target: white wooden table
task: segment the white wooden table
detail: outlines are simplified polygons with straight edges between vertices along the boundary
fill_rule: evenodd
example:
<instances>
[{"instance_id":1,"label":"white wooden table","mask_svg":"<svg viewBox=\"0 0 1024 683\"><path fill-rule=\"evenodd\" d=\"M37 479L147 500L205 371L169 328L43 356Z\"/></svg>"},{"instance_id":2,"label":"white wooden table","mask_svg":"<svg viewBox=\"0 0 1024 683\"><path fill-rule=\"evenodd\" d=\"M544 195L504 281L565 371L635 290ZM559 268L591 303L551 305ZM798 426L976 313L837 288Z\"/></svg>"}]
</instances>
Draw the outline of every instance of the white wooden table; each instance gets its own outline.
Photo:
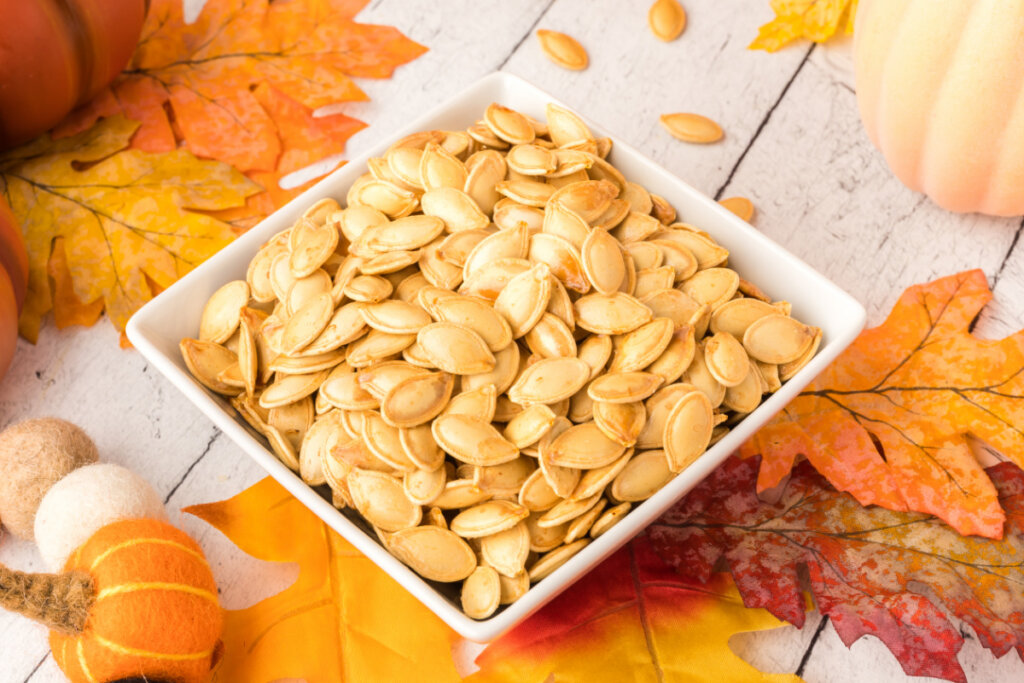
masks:
<instances>
[{"instance_id":1,"label":"white wooden table","mask_svg":"<svg viewBox=\"0 0 1024 683\"><path fill-rule=\"evenodd\" d=\"M866 138L857 115L848 40L819 48L802 43L773 56L745 49L760 25L771 17L768 0L685 0L690 24L681 38L669 45L656 40L646 29L647 0L374 0L358 18L363 22L395 25L431 50L387 81L361 81L373 101L342 108L372 125L349 142L348 154L356 155L381 136L493 70L508 70L555 94L705 192L715 197L748 196L757 204L756 226L844 287L867 306L872 326L879 323L903 287L973 267L983 267L995 289L996 302L983 316L976 330L986 336L1002 336L1024 326L1024 248L1017 240L1024 226L1021 220L951 215L899 185ZM28 417L55 415L80 423L97 442L103 459L126 465L145 475L164 496L172 518L197 537L210 557L226 607L239 608L286 587L297 576L297 567L266 564L245 556L215 531L177 511L185 505L228 498L265 475L133 351L120 351L116 332L104 320L93 328L62 331L46 326L36 347L21 342L13 369L0 385L0 427ZM733 638L735 650L764 671L795 672L814 682L909 680L879 641L866 637L847 650L828 623L814 615L801 632L791 627ZM0 611L0 683L64 681L48 652L44 628ZM658 115L674 111L699 111L719 121L728 133L721 145L691 146L674 141L657 124ZM971 681L1024 680L1024 664L1012 653L996 661L964 625L967 642L959 657ZM566 72L543 58L533 32L538 27L567 31L588 47L591 63L585 72ZM28 571L44 569L35 548L5 534L0 547L0 562ZM203 0L187 0L195 9Z\"/></svg>"}]
</instances>

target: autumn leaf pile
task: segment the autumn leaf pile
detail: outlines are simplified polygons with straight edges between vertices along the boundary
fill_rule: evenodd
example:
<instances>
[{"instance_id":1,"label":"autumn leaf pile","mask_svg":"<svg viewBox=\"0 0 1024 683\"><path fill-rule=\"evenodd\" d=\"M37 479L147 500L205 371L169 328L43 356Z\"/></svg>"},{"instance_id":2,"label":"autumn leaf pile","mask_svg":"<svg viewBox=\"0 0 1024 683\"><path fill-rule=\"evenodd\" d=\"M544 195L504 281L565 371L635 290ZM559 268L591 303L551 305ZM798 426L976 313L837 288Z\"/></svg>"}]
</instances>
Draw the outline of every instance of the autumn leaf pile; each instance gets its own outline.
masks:
<instances>
[{"instance_id":1,"label":"autumn leaf pile","mask_svg":"<svg viewBox=\"0 0 1024 683\"><path fill-rule=\"evenodd\" d=\"M31 263L29 297L19 325L21 334L34 342L43 316L52 309L58 324L92 324L104 308L118 330L139 306L302 189L281 190L279 179L314 162L340 153L349 137L366 125L341 113L316 118L312 111L327 104L368 99L352 78L384 78L426 50L391 27L357 24L353 18L368 0L208 0L195 23L185 24L181 0L152 0L137 50L128 66L113 84L43 138L0 155L0 189L21 222L27 239Z\"/></svg>"}]
</instances>

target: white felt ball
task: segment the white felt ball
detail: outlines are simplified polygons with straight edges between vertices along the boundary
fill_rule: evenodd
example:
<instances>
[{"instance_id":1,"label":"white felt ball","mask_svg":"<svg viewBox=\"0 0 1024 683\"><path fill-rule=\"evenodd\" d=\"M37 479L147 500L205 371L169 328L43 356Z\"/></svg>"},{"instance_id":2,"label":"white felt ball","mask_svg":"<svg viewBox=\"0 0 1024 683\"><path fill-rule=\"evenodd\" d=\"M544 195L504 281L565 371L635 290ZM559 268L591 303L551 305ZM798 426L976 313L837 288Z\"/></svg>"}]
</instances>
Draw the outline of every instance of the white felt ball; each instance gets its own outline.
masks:
<instances>
[{"instance_id":1,"label":"white felt ball","mask_svg":"<svg viewBox=\"0 0 1024 683\"><path fill-rule=\"evenodd\" d=\"M62 570L69 556L102 527L119 520L144 518L166 520L167 516L161 498L148 482L133 472L119 465L101 463L85 466L73 471L54 485L44 496L36 514L34 527L35 539L44 560L51 571L58 572Z\"/></svg>"}]
</instances>

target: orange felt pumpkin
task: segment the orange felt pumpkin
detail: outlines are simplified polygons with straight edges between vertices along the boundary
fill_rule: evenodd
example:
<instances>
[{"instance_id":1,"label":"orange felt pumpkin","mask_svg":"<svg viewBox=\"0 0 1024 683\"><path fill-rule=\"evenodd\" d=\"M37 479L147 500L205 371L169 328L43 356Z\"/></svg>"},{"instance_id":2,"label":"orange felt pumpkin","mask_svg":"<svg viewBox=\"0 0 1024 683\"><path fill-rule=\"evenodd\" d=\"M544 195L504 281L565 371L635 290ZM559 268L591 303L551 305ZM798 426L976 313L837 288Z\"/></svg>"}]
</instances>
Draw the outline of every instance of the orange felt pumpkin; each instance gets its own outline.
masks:
<instances>
[{"instance_id":1,"label":"orange felt pumpkin","mask_svg":"<svg viewBox=\"0 0 1024 683\"><path fill-rule=\"evenodd\" d=\"M0 148L11 146L32 138L55 125L75 106L84 102L116 77L131 56L140 33L146 9L146 0L0 0Z\"/></svg>"},{"instance_id":2,"label":"orange felt pumpkin","mask_svg":"<svg viewBox=\"0 0 1024 683\"><path fill-rule=\"evenodd\" d=\"M943 208L961 212L978 212L1006 216L1024 214L1024 0L861 0L855 27L855 51L857 96L867 135L883 153L894 173L910 188L924 192Z\"/></svg>"},{"instance_id":3,"label":"orange felt pumpkin","mask_svg":"<svg viewBox=\"0 0 1024 683\"><path fill-rule=\"evenodd\" d=\"M6 270L0 267L0 379L2 379L9 367L16 348L18 329L18 306L13 286Z\"/></svg>"},{"instance_id":4,"label":"orange felt pumpkin","mask_svg":"<svg viewBox=\"0 0 1024 683\"><path fill-rule=\"evenodd\" d=\"M134 677L178 683L201 683L207 681L218 654L223 623L214 578L198 544L180 530L157 520L128 520L107 525L98 531L69 558L63 576L83 573L92 577L94 596L82 633L70 634L51 631L50 644L56 662L73 683L100 683Z\"/></svg>"}]
</instances>

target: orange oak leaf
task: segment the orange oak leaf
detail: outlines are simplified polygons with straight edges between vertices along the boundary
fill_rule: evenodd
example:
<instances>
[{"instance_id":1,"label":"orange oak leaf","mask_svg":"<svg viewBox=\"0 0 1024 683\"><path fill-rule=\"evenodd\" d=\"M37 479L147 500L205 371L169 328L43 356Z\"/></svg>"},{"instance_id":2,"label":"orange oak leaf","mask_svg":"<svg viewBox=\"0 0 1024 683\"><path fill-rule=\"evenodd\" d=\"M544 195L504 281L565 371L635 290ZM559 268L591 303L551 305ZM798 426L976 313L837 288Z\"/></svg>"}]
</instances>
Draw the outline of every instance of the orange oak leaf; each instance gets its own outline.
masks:
<instances>
[{"instance_id":1,"label":"orange oak leaf","mask_svg":"<svg viewBox=\"0 0 1024 683\"><path fill-rule=\"evenodd\" d=\"M771 5L777 16L772 21L760 27L758 37L750 44L749 49L759 49L774 52L800 38L806 38L818 43L825 42L835 35L845 17L847 34L852 33L858 0L772 0Z\"/></svg>"},{"instance_id":2,"label":"orange oak leaf","mask_svg":"<svg viewBox=\"0 0 1024 683\"><path fill-rule=\"evenodd\" d=\"M300 563L300 573L296 582L286 590L245 609L226 612L223 659L214 673L213 683L266 683L283 678L301 678L311 683L336 683L340 681L428 681L439 683L460 681L451 656L451 646L459 638L422 604L333 531L274 480L267 478L227 501L189 507L185 510L212 524L249 555L268 561Z\"/></svg>"},{"instance_id":3,"label":"orange oak leaf","mask_svg":"<svg viewBox=\"0 0 1024 683\"><path fill-rule=\"evenodd\" d=\"M760 500L755 493L758 460L731 458L647 530L656 553L692 580L709 579L724 558L747 605L761 608L802 627L805 607L799 572L805 571L816 607L830 619L847 647L865 634L879 637L911 676L939 676L954 681L967 681L956 657L965 637L946 617L943 608L971 626L982 644L998 657L1014 650L1024 660L1024 470L1009 462L988 469L1008 516L1002 540L961 536L933 516L861 506L852 496L836 491L806 462L800 464L773 503Z\"/></svg>"},{"instance_id":4,"label":"orange oak leaf","mask_svg":"<svg viewBox=\"0 0 1024 683\"><path fill-rule=\"evenodd\" d=\"M641 536L606 560L528 620L486 648L475 661L482 670L466 679L468 683L543 683L547 681L585 681L593 683L684 681L800 681L791 674L763 674L734 654L727 643L735 633L772 629L782 624L764 610L745 608L729 574L717 574L698 581L671 570L652 550L649 538Z\"/></svg>"},{"instance_id":5,"label":"orange oak leaf","mask_svg":"<svg viewBox=\"0 0 1024 683\"><path fill-rule=\"evenodd\" d=\"M232 240L234 234L228 225L201 212L240 206L258 187L239 172L220 162L199 160L183 149L156 155L126 148L138 124L116 115L75 136L54 141L46 136L0 155L0 190L22 225L30 260L29 291L19 325L22 335L35 342L42 317L55 305L74 307L100 299L109 318L120 331L131 314L153 296L153 286L166 287ZM53 297L48 272L54 239L63 238L64 265L69 273L76 303L64 296ZM57 318L74 318L79 314L65 309ZM66 284L59 269L55 278L59 286Z\"/></svg>"},{"instance_id":6,"label":"orange oak leaf","mask_svg":"<svg viewBox=\"0 0 1024 683\"><path fill-rule=\"evenodd\" d=\"M119 113L142 123L132 143L136 148L156 152L177 148L176 131L193 154L226 162L243 171L281 171L280 162L290 167L306 149L289 140L297 131L281 126L284 119L295 118L300 129L312 109L337 102L367 99L352 77L387 78L397 66L420 56L426 50L391 27L360 24L352 20L366 1L336 0L208 0L194 24L185 24L181 0L152 0L138 48L128 66L110 88L74 114L56 130L58 135L82 131L101 117ZM279 97L267 108L267 97L253 90L263 83L294 101L291 106L281 104ZM326 125L343 126L350 136L357 128L347 116Z\"/></svg>"},{"instance_id":7,"label":"orange oak leaf","mask_svg":"<svg viewBox=\"0 0 1024 683\"><path fill-rule=\"evenodd\" d=\"M1002 340L982 340L970 333L970 325L992 296L983 272L975 270L906 289L882 326L867 330L767 426L743 446L743 454L764 456L757 485L761 492L779 485L800 455L805 456L837 489L851 493L862 505L877 504L896 511L910 510L928 513L943 519L961 533L1000 538L1005 518L994 487L969 447L968 435L981 440L1020 466L1024 466L1024 330Z\"/></svg>"}]
</instances>

